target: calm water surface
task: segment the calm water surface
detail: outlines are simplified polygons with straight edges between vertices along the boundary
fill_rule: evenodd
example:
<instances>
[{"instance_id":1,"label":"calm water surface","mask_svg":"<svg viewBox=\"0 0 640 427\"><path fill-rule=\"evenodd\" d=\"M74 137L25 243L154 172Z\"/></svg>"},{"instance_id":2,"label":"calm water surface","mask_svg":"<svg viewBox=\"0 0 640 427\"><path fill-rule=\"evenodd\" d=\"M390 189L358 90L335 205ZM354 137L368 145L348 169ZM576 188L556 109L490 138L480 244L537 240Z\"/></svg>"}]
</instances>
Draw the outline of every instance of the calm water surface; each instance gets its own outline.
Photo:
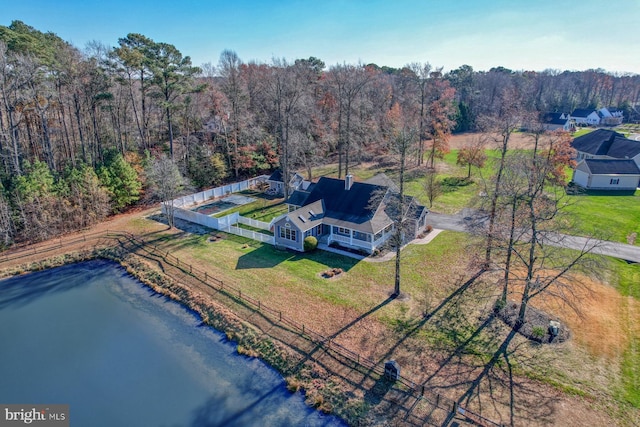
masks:
<instances>
[{"instance_id":1,"label":"calm water surface","mask_svg":"<svg viewBox=\"0 0 640 427\"><path fill-rule=\"evenodd\" d=\"M92 261L25 275L0 281L0 403L28 403L70 404L70 426L343 426L337 418L324 416L306 406L300 394L289 394L280 375L259 361L236 355L234 345L225 341L223 335L207 327L202 327L198 318L179 305L150 291L115 264L103 261Z\"/></svg>"}]
</instances>

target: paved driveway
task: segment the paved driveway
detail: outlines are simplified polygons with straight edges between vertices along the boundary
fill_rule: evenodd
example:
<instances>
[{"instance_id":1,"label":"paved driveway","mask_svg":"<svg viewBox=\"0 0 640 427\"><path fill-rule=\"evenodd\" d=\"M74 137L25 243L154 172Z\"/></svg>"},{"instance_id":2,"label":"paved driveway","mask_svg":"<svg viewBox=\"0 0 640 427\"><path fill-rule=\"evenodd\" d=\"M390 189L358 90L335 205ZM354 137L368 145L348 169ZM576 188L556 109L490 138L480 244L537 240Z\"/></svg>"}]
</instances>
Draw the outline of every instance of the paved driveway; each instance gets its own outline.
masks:
<instances>
[{"instance_id":1,"label":"paved driveway","mask_svg":"<svg viewBox=\"0 0 640 427\"><path fill-rule=\"evenodd\" d=\"M592 252L617 258L632 262L640 263L640 247L621 243L589 239L582 237L563 235L559 235L547 240L547 244L560 247L564 247L579 250L583 249L588 246L593 248ZM472 211L466 210L462 214L452 215L440 214L431 212L427 216L427 223L438 229L466 232L475 224L483 222L483 218L475 216Z\"/></svg>"}]
</instances>

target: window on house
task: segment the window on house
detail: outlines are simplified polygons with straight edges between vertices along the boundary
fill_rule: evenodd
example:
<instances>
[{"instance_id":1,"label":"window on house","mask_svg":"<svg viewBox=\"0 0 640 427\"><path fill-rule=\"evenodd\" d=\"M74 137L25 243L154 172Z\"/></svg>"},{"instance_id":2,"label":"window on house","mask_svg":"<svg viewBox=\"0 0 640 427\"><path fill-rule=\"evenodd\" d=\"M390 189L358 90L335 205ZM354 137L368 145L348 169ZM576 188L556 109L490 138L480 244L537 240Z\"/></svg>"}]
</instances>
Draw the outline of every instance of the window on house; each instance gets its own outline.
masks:
<instances>
[{"instance_id":1,"label":"window on house","mask_svg":"<svg viewBox=\"0 0 640 427\"><path fill-rule=\"evenodd\" d=\"M618 185L620 180L618 179L610 179L610 184L613 185Z\"/></svg>"},{"instance_id":2,"label":"window on house","mask_svg":"<svg viewBox=\"0 0 640 427\"><path fill-rule=\"evenodd\" d=\"M333 233L346 236L350 236L350 230L342 227L338 227L334 226L333 229Z\"/></svg>"},{"instance_id":3,"label":"window on house","mask_svg":"<svg viewBox=\"0 0 640 427\"><path fill-rule=\"evenodd\" d=\"M295 241L296 241L296 231L286 227L280 227L280 237L284 239Z\"/></svg>"},{"instance_id":4,"label":"window on house","mask_svg":"<svg viewBox=\"0 0 640 427\"><path fill-rule=\"evenodd\" d=\"M370 234L355 231L353 237L353 238L358 240L370 242Z\"/></svg>"}]
</instances>

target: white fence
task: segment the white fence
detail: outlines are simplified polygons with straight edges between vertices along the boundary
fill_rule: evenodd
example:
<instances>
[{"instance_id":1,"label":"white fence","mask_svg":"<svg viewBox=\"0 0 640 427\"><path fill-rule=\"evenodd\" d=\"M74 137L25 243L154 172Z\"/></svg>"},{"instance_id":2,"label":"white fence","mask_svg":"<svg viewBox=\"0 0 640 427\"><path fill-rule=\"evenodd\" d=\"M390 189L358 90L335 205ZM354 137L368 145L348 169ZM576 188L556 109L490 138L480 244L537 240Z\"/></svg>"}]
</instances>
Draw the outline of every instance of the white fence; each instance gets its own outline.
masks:
<instances>
[{"instance_id":1,"label":"white fence","mask_svg":"<svg viewBox=\"0 0 640 427\"><path fill-rule=\"evenodd\" d=\"M246 190L256 187L259 183L264 182L270 177L267 175L263 175L236 183L234 183L192 194L175 199L173 202L175 207L186 207L201 203L214 198L218 198L229 194Z\"/></svg>"},{"instance_id":2,"label":"white fence","mask_svg":"<svg viewBox=\"0 0 640 427\"><path fill-rule=\"evenodd\" d=\"M187 207L204 202L213 198L221 197L235 192L239 192L256 186L258 183L266 181L269 175L262 175L262 176L193 194L179 198L174 200L174 217L210 228L238 235L269 244L274 245L274 237L266 234L241 228L233 225L238 223L248 225L255 228L266 230L270 230L270 223L260 221L240 216L237 212L221 217L217 218L189 210ZM162 213L167 214L163 203L162 204Z\"/></svg>"},{"instance_id":3,"label":"white fence","mask_svg":"<svg viewBox=\"0 0 640 427\"><path fill-rule=\"evenodd\" d=\"M269 235L254 231L248 230L235 226L231 226L224 230L224 231L245 237L265 243L273 245L275 244L274 236Z\"/></svg>"},{"instance_id":4,"label":"white fence","mask_svg":"<svg viewBox=\"0 0 640 427\"><path fill-rule=\"evenodd\" d=\"M220 218L216 218L185 209L174 207L174 217L180 219L215 229L220 229L219 226ZM162 207L162 212L166 214L164 203Z\"/></svg>"},{"instance_id":5,"label":"white fence","mask_svg":"<svg viewBox=\"0 0 640 427\"><path fill-rule=\"evenodd\" d=\"M268 223L240 216L237 222L246 225L256 228L266 230L270 230L270 223Z\"/></svg>"}]
</instances>

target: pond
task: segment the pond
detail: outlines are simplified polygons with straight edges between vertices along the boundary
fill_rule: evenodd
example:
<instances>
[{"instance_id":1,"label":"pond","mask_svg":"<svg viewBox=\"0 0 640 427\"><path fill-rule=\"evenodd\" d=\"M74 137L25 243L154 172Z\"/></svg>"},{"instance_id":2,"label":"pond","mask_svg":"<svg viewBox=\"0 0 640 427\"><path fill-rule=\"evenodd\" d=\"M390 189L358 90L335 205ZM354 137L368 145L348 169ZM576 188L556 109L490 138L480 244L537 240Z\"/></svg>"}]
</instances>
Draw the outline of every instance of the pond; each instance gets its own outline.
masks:
<instances>
[{"instance_id":1,"label":"pond","mask_svg":"<svg viewBox=\"0 0 640 427\"><path fill-rule=\"evenodd\" d=\"M68 404L71 426L344 426L339 419L319 413L306 406L301 395L287 392L282 376L258 360L238 355L233 344L228 342L221 333L202 325L200 319L180 305L155 293L135 280L116 264L105 261L91 261L0 280L0 402L6 404Z\"/></svg>"}]
</instances>

